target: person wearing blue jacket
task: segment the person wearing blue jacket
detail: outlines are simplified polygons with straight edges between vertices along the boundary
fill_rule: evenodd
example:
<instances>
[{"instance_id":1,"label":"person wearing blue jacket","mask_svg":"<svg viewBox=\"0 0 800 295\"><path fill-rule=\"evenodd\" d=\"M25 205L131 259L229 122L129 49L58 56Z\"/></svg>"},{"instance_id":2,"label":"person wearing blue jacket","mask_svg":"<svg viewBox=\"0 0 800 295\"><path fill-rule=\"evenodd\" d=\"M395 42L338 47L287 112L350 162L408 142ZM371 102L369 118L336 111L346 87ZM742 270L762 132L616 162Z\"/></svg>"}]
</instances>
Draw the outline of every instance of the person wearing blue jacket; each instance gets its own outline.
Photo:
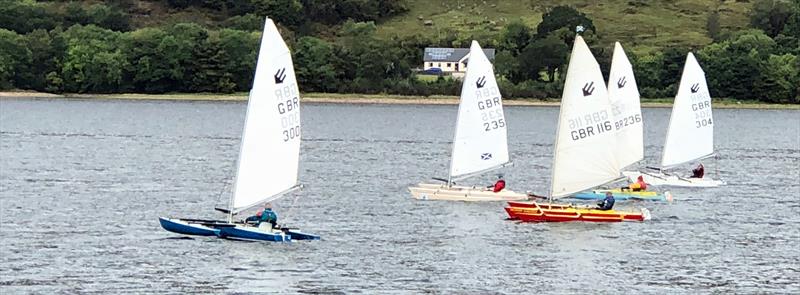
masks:
<instances>
[{"instance_id":1,"label":"person wearing blue jacket","mask_svg":"<svg viewBox=\"0 0 800 295\"><path fill-rule=\"evenodd\" d=\"M606 196L602 201L597 204L599 210L610 210L614 207L615 200L612 193L610 192L606 192Z\"/></svg>"},{"instance_id":2,"label":"person wearing blue jacket","mask_svg":"<svg viewBox=\"0 0 800 295\"><path fill-rule=\"evenodd\" d=\"M264 205L264 209L253 216L248 217L245 222L256 222L259 224L263 222L267 222L271 224L273 228L276 227L278 218L276 213L272 209L269 203Z\"/></svg>"}]
</instances>

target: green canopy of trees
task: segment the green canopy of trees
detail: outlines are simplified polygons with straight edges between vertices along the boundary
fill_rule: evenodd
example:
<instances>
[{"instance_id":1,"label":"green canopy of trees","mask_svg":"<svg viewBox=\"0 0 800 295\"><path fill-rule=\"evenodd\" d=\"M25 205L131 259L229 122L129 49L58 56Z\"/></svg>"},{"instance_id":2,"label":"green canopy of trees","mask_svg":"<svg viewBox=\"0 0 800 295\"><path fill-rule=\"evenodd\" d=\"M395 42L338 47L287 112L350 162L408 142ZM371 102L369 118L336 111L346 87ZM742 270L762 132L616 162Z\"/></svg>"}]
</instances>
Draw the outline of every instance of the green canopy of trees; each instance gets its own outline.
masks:
<instances>
[{"instance_id":1,"label":"green canopy of trees","mask_svg":"<svg viewBox=\"0 0 800 295\"><path fill-rule=\"evenodd\" d=\"M460 81L441 77L432 81L418 79L415 69L421 64L424 47L467 47L474 37L486 48L496 47L495 69L504 97L559 98L576 26L584 26L583 35L604 71L608 71L613 44L598 44L598 31L588 16L569 6L559 6L549 9L535 28L520 21L511 21L495 37L463 36L446 30L436 37L417 36L385 39L376 37L376 22L406 11L402 0L352 0L336 1L304 0L196 1L176 0L166 1L174 10L194 6L218 9L225 15L218 28L184 21L132 30L128 16L122 8L129 2L121 0L90 4L75 2L62 3L61 9L49 9L46 2L0 0L0 89L27 89L51 92L89 93L133 92L152 93L179 92L223 92L246 91L250 89L265 15L273 16L292 51L301 90L309 92L384 93L418 95L458 95L461 88ZM752 29L726 32L713 18L708 25L716 41L701 48L676 48L667 46L642 56L628 50L643 97L674 97L687 52L694 51L706 73L712 96L783 103L800 103L800 1L755 0L752 15ZM329 26L328 36L313 35L315 26Z\"/></svg>"}]
</instances>

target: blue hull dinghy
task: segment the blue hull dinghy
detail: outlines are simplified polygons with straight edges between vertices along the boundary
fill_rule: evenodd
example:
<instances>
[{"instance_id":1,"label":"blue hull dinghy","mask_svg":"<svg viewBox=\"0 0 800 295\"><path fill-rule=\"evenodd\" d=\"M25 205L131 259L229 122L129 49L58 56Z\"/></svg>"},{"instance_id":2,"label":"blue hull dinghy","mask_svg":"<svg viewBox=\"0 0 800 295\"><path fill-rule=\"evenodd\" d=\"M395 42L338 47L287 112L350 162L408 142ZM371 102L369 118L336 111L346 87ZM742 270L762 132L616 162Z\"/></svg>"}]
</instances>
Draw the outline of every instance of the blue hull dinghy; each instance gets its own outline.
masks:
<instances>
[{"instance_id":1,"label":"blue hull dinghy","mask_svg":"<svg viewBox=\"0 0 800 295\"><path fill-rule=\"evenodd\" d=\"M289 49L272 20L267 17L265 24L257 61L253 87L250 91L234 181L234 185L228 209L222 209L228 216L227 221L194 219L159 218L159 222L165 230L185 235L214 236L230 239L285 242L293 240L317 240L319 236L301 232L293 228L272 228L277 216L272 224L261 222L261 226L234 221L234 216L262 204L267 204L301 187L298 181L301 135L299 90ZM274 102L278 102L276 111Z\"/></svg>"}]
</instances>

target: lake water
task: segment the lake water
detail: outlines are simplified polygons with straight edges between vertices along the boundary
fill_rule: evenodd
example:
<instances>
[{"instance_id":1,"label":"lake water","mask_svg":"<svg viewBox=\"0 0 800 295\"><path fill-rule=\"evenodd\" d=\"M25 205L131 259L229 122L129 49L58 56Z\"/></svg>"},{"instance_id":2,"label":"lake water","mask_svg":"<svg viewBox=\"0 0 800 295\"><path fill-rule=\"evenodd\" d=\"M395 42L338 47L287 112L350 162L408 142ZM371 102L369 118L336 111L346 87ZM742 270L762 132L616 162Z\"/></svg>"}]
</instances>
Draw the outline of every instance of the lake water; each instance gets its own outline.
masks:
<instances>
[{"instance_id":1,"label":"lake water","mask_svg":"<svg viewBox=\"0 0 800 295\"><path fill-rule=\"evenodd\" d=\"M226 205L245 111L244 102L192 102L4 99L0 101L0 286L2 293L150 292L376 293L786 293L800 293L800 111L718 109L714 113L718 159L705 161L707 174L725 179L729 185L710 189L671 189L675 203L618 204L622 207L646 205L654 216L649 222L606 224L580 223L542 224L507 222L502 203L467 203L412 200L406 187L434 176L446 176L457 106L357 105L305 104L302 109L303 137L300 179L307 187L274 203L282 221L323 236L321 241L278 243L249 243L210 238L188 238L160 229L157 217L224 218L212 208ZM506 107L513 167L503 170L512 190L546 192L558 107ZM658 164L670 109L644 109L647 165ZM491 174L469 180L486 186L495 178Z\"/></svg>"}]
</instances>

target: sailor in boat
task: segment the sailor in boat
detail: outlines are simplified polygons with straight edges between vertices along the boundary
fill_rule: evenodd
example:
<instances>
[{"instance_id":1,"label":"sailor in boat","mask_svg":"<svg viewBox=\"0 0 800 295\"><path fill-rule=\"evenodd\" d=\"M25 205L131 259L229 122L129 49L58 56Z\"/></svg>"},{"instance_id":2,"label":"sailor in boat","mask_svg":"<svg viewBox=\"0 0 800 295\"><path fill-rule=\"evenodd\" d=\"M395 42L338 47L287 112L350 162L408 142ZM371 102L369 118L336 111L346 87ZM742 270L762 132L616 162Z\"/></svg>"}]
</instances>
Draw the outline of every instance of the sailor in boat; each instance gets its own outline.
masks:
<instances>
[{"instance_id":1,"label":"sailor in boat","mask_svg":"<svg viewBox=\"0 0 800 295\"><path fill-rule=\"evenodd\" d=\"M494 193L497 193L501 191L505 188L506 184L505 180L503 179L503 175L498 175L498 179L493 185L487 186L487 189L491 189Z\"/></svg>"},{"instance_id":2,"label":"sailor in boat","mask_svg":"<svg viewBox=\"0 0 800 295\"><path fill-rule=\"evenodd\" d=\"M642 191L646 191L647 187L647 185L645 181L644 180L642 175L639 175L638 179L637 177L637 182L630 184L627 186L621 187L621 190L624 191L628 190L636 192Z\"/></svg>"},{"instance_id":3,"label":"sailor in boat","mask_svg":"<svg viewBox=\"0 0 800 295\"><path fill-rule=\"evenodd\" d=\"M692 170L692 174L691 178L703 178L704 176L704 167L702 163L698 163L700 164L695 168Z\"/></svg>"},{"instance_id":4,"label":"sailor in boat","mask_svg":"<svg viewBox=\"0 0 800 295\"><path fill-rule=\"evenodd\" d=\"M606 196L602 201L598 202L598 210L610 210L614 207L615 200L612 193L610 192L606 192Z\"/></svg>"},{"instance_id":5,"label":"sailor in boat","mask_svg":"<svg viewBox=\"0 0 800 295\"><path fill-rule=\"evenodd\" d=\"M271 224L272 228L275 228L277 224L277 214L273 211L270 203L266 203L262 211L260 211L253 216L248 217L244 222L249 224L254 223L258 227L262 223L266 222Z\"/></svg>"}]
</instances>

